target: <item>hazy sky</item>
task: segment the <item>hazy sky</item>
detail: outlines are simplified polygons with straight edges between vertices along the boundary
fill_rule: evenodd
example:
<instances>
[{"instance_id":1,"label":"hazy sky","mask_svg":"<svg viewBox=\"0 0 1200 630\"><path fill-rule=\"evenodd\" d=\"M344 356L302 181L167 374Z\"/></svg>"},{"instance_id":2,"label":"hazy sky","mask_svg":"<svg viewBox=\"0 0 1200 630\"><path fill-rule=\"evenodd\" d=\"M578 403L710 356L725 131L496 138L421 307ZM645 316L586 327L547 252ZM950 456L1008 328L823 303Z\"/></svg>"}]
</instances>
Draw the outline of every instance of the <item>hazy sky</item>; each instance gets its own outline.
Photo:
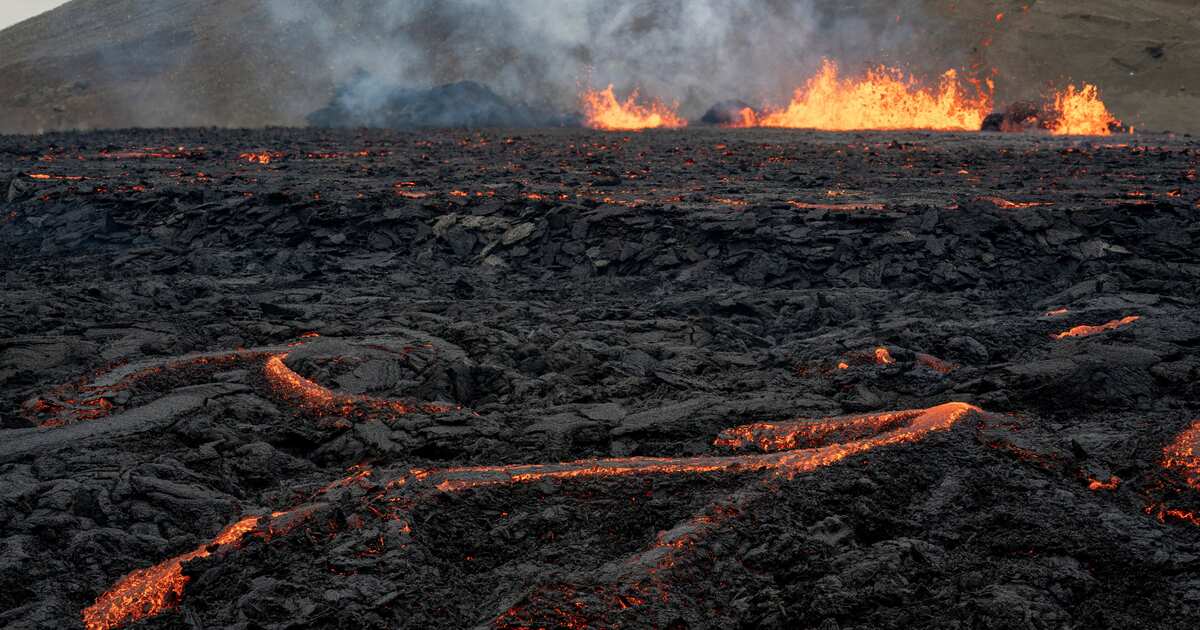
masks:
<instances>
[{"instance_id":1,"label":"hazy sky","mask_svg":"<svg viewBox=\"0 0 1200 630\"><path fill-rule=\"evenodd\" d=\"M67 0L0 0L0 29L5 28L13 24L46 11L60 5L65 4Z\"/></svg>"}]
</instances>

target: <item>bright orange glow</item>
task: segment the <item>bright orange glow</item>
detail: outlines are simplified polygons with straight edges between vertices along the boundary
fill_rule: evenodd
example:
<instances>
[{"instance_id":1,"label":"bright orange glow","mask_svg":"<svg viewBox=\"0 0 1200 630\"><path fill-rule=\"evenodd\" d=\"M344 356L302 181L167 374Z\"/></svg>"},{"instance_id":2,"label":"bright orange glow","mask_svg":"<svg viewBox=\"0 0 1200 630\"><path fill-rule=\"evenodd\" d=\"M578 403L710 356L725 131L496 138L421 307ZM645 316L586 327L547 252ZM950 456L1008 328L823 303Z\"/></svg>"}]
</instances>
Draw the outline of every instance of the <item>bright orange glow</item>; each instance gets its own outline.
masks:
<instances>
[{"instance_id":1,"label":"bright orange glow","mask_svg":"<svg viewBox=\"0 0 1200 630\"><path fill-rule=\"evenodd\" d=\"M931 408L821 420L749 425L724 432L717 444L734 444L744 439L768 452L762 454L673 458L638 457L582 460L562 463L464 467L435 470L414 469L385 483L382 491L368 500L368 508L379 517L404 521L404 532L412 532L403 514L414 497L386 496L390 493L458 492L481 487L533 483L538 481L607 477L629 475L771 472L787 477L828 466L852 456L878 448L918 441L933 432L948 430L969 413L981 410L966 403L948 403ZM127 575L82 614L87 630L107 630L169 610L178 603L188 579L182 575L182 563L236 546L250 532L267 539L288 532L310 517L313 507L303 507L277 512L259 529L259 517L246 517L222 531L212 542L193 551ZM701 532L738 513L736 503L718 506L657 537L653 549L685 550ZM350 475L323 488L319 493L353 484L372 475L370 467L351 467ZM302 380L286 379L292 386L307 389ZM794 449L799 444L823 444L817 448ZM318 405L332 400L318 391ZM853 441L828 443L833 438ZM280 354L270 357L282 363ZM659 557L659 565L670 560Z\"/></svg>"},{"instance_id":2,"label":"bright orange glow","mask_svg":"<svg viewBox=\"0 0 1200 630\"><path fill-rule=\"evenodd\" d=\"M836 63L826 59L819 72L802 87L796 89L788 107L755 117L752 111L742 111L742 126L819 129L824 130L892 130L915 129L977 131L992 108L991 94L982 90L975 96L970 96L960 82L956 72L951 70L943 74L936 89L922 87L917 80L894 68L877 67L856 78L843 78Z\"/></svg>"},{"instance_id":3,"label":"bright orange glow","mask_svg":"<svg viewBox=\"0 0 1200 630\"><path fill-rule=\"evenodd\" d=\"M1080 325L1054 335L1054 339L1060 339L1076 337L1086 337L1121 328L1132 324L1140 319L1140 316L1127 316L1118 320L1114 320L1100 325Z\"/></svg>"},{"instance_id":4,"label":"bright orange glow","mask_svg":"<svg viewBox=\"0 0 1200 630\"><path fill-rule=\"evenodd\" d=\"M830 465L848 457L881 447L918 441L929 433L948 429L968 413L979 409L966 403L948 403L931 408L835 419L817 423L800 421L776 424L759 424L731 429L718 438L717 445L740 445L742 439L772 451L764 454L675 458L640 457L582 460L561 463L466 467L437 470L416 470L387 484L392 488L406 487L416 480L431 485L441 492L455 492L473 488L552 480L640 475L770 471L789 477ZM801 450L789 449L788 444L801 444L803 440L822 441L831 434L844 431L853 437L884 431L872 437Z\"/></svg>"},{"instance_id":5,"label":"bright orange glow","mask_svg":"<svg viewBox=\"0 0 1200 630\"><path fill-rule=\"evenodd\" d=\"M1196 421L1165 448L1164 447L1163 467L1180 471L1184 476L1188 486L1200 490L1200 455L1196 452L1200 444L1200 421Z\"/></svg>"},{"instance_id":6,"label":"bright orange glow","mask_svg":"<svg viewBox=\"0 0 1200 630\"><path fill-rule=\"evenodd\" d=\"M1111 126L1120 126L1120 121L1113 116L1099 97L1099 90L1095 85L1085 84L1080 89L1072 85L1056 94L1053 110L1058 116L1051 131L1057 135L1099 135L1106 136L1111 134Z\"/></svg>"},{"instance_id":7,"label":"bright orange glow","mask_svg":"<svg viewBox=\"0 0 1200 630\"><path fill-rule=\"evenodd\" d=\"M241 160L251 163L266 165L284 158L286 154L280 151L262 151L260 152L246 152L239 155Z\"/></svg>"},{"instance_id":8,"label":"bright orange glow","mask_svg":"<svg viewBox=\"0 0 1200 630\"><path fill-rule=\"evenodd\" d=\"M264 374L272 390L279 396L314 414L354 417L373 411L380 411L392 414L402 415L418 410L428 413L444 413L458 408L453 406L432 404L411 405L403 401L337 393L296 373L284 363L287 353L271 355L264 364Z\"/></svg>"},{"instance_id":9,"label":"bright orange glow","mask_svg":"<svg viewBox=\"0 0 1200 630\"><path fill-rule=\"evenodd\" d=\"M221 531L212 541L193 550L153 566L131 572L98 598L94 604L83 611L82 616L85 627L89 630L107 630L120 627L128 623L154 616L177 605L189 578L182 574L182 563L211 555L212 551L222 551L237 545L243 537L257 526L259 517L247 517Z\"/></svg>"},{"instance_id":10,"label":"bright orange glow","mask_svg":"<svg viewBox=\"0 0 1200 630\"><path fill-rule=\"evenodd\" d=\"M609 85L605 90L587 90L581 96L581 107L585 120L585 125L591 129L632 131L655 128L681 128L687 126L687 121L678 115L676 110L656 100L648 105L642 105L637 102L637 91L633 92L623 103L615 97L613 86Z\"/></svg>"},{"instance_id":11,"label":"bright orange glow","mask_svg":"<svg viewBox=\"0 0 1200 630\"><path fill-rule=\"evenodd\" d=\"M1107 481L1101 481L1097 479L1089 479L1089 483L1088 488L1093 491L1098 491L1102 490L1109 491L1115 490L1121 484L1121 479L1115 475L1110 477Z\"/></svg>"},{"instance_id":12,"label":"bright orange glow","mask_svg":"<svg viewBox=\"0 0 1200 630\"><path fill-rule=\"evenodd\" d=\"M27 175L32 179L41 180L75 181L80 181L86 178L82 176L59 175L43 173L31 173Z\"/></svg>"},{"instance_id":13,"label":"bright orange glow","mask_svg":"<svg viewBox=\"0 0 1200 630\"><path fill-rule=\"evenodd\" d=\"M888 365L896 363L895 359L891 355L887 348L883 347L879 347L874 350L875 362L879 365Z\"/></svg>"}]
</instances>

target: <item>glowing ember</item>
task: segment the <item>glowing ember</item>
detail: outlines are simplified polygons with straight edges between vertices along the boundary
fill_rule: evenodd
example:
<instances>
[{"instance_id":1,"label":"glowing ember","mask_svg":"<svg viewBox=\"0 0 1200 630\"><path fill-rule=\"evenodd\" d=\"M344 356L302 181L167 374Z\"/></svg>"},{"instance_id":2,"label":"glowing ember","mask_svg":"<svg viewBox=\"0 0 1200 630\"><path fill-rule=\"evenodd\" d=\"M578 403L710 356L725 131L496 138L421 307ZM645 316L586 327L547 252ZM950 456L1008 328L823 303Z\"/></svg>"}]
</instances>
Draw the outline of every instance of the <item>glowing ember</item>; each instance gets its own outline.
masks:
<instances>
[{"instance_id":1,"label":"glowing ember","mask_svg":"<svg viewBox=\"0 0 1200 630\"><path fill-rule=\"evenodd\" d=\"M209 556L215 551L222 551L235 547L245 535L253 530L258 524L258 517L247 517L224 529L210 542L192 551L147 568L135 570L123 578L114 586L99 597L93 605L84 610L82 614L83 622L88 630L107 630L119 627L131 622L154 616L177 605L189 578L182 574L182 563Z\"/></svg>"},{"instance_id":2,"label":"glowing ember","mask_svg":"<svg viewBox=\"0 0 1200 630\"><path fill-rule=\"evenodd\" d=\"M879 347L874 350L875 362L879 365L890 365L896 363L895 359L891 355L887 348L883 347Z\"/></svg>"},{"instance_id":3,"label":"glowing ember","mask_svg":"<svg viewBox=\"0 0 1200 630\"><path fill-rule=\"evenodd\" d=\"M287 155L280 151L262 151L260 152L246 152L239 155L241 160L251 163L266 165L274 161L280 160Z\"/></svg>"},{"instance_id":4,"label":"glowing ember","mask_svg":"<svg viewBox=\"0 0 1200 630\"><path fill-rule=\"evenodd\" d=\"M983 91L971 97L960 83L956 72L951 70L943 74L937 89L926 88L900 70L884 67L876 68L857 78L843 78L835 61L825 60L819 72L794 93L791 103L784 109L767 112L756 118L752 111L742 111L743 126L820 129L825 130L892 130L915 129L977 131L992 108L991 95Z\"/></svg>"},{"instance_id":5,"label":"glowing ember","mask_svg":"<svg viewBox=\"0 0 1200 630\"><path fill-rule=\"evenodd\" d=\"M648 105L642 105L637 102L637 91L633 92L624 102L618 100L614 94L613 85L609 85L605 90L586 90L581 96L581 107L587 128L604 130L623 130L632 131L655 128L679 128L687 126L687 121L678 115L674 109L658 101L654 101Z\"/></svg>"},{"instance_id":6,"label":"glowing ember","mask_svg":"<svg viewBox=\"0 0 1200 630\"><path fill-rule=\"evenodd\" d=\"M1200 421L1196 421L1165 448L1162 464L1164 468L1178 470L1183 474L1187 485L1200 491L1200 454L1197 453L1197 449L1200 444Z\"/></svg>"},{"instance_id":7,"label":"glowing ember","mask_svg":"<svg viewBox=\"0 0 1200 630\"><path fill-rule=\"evenodd\" d=\"M1125 327L1139 320L1141 316L1127 316L1118 320L1114 320L1100 325L1080 325L1054 335L1054 339L1060 339L1076 337L1084 337L1091 336Z\"/></svg>"},{"instance_id":8,"label":"glowing ember","mask_svg":"<svg viewBox=\"0 0 1200 630\"><path fill-rule=\"evenodd\" d=\"M31 173L27 176L32 179L39 180L71 181L81 181L87 178L81 176L61 175L42 173Z\"/></svg>"},{"instance_id":9,"label":"glowing ember","mask_svg":"<svg viewBox=\"0 0 1200 630\"><path fill-rule=\"evenodd\" d=\"M1113 127L1119 127L1121 123L1108 110L1104 103L1100 100L1098 87L1085 83L1082 88L1077 88L1073 85L1055 95L1053 110L1057 116L1051 131L1057 135L1110 135Z\"/></svg>"},{"instance_id":10,"label":"glowing ember","mask_svg":"<svg viewBox=\"0 0 1200 630\"><path fill-rule=\"evenodd\" d=\"M1111 491L1117 489L1121 483L1121 479L1116 476L1112 476L1106 481L1101 481L1097 479L1089 479L1088 489L1094 491Z\"/></svg>"},{"instance_id":11,"label":"glowing ember","mask_svg":"<svg viewBox=\"0 0 1200 630\"><path fill-rule=\"evenodd\" d=\"M1068 308L1063 307L1063 308L1054 309L1047 312L1045 314L1046 317L1058 317L1066 315L1070 312Z\"/></svg>"}]
</instances>

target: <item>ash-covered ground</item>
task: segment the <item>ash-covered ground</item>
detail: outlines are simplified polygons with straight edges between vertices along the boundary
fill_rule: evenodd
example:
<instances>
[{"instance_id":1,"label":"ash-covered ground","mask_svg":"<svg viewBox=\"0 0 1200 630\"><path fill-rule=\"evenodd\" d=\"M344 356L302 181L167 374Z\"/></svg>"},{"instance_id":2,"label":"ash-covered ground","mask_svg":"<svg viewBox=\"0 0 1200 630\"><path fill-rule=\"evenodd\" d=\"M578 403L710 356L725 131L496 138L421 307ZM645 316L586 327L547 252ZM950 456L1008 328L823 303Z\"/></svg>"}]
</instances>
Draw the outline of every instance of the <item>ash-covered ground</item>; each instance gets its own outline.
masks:
<instances>
[{"instance_id":1,"label":"ash-covered ground","mask_svg":"<svg viewBox=\"0 0 1200 630\"><path fill-rule=\"evenodd\" d=\"M664 133L224 131L182 130L0 138L7 197L0 220L0 419L0 627L257 628L1176 628L1200 623L1200 431L1188 431L1200 415L1200 142L1157 135L1085 140L1023 136L694 131Z\"/></svg>"}]
</instances>

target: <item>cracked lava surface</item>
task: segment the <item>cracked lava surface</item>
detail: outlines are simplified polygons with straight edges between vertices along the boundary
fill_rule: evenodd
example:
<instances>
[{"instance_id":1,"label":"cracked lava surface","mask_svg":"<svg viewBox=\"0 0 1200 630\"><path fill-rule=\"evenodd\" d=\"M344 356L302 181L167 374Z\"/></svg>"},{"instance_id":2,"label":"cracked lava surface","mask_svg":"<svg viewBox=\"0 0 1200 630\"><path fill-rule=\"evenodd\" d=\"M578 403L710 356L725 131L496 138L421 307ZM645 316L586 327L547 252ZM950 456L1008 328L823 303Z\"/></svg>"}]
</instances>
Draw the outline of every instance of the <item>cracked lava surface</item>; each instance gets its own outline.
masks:
<instances>
[{"instance_id":1,"label":"cracked lava surface","mask_svg":"<svg viewBox=\"0 0 1200 630\"><path fill-rule=\"evenodd\" d=\"M1190 138L1144 135L1086 139L894 132L846 134L692 128L634 134L589 132L131 131L0 139L10 178L0 231L0 595L2 628L644 628L1179 627L1200 623L1194 560L1200 528L1200 370L1195 296L1200 149Z\"/></svg>"}]
</instances>

